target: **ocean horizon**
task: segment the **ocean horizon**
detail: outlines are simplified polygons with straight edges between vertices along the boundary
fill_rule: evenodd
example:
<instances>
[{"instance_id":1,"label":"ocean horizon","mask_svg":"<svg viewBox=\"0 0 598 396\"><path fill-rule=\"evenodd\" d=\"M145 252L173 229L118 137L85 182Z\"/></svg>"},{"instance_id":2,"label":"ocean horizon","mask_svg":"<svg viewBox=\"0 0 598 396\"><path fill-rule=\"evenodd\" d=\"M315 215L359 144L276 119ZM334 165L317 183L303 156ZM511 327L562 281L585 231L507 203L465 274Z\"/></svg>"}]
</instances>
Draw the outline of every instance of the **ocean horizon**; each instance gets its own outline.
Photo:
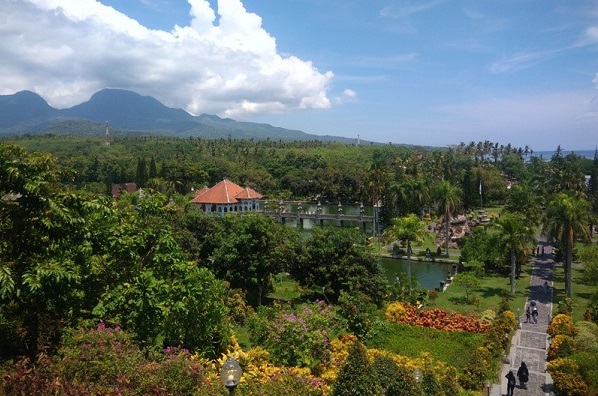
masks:
<instances>
[{"instance_id":1,"label":"ocean horizon","mask_svg":"<svg viewBox=\"0 0 598 396\"><path fill-rule=\"evenodd\" d=\"M593 149L591 150L562 150L562 154L565 156L570 153L574 153L584 158L590 159L594 159L595 151L597 150ZM550 151L534 151L532 156L537 157L541 157L546 160L550 160L556 151L555 149Z\"/></svg>"}]
</instances>

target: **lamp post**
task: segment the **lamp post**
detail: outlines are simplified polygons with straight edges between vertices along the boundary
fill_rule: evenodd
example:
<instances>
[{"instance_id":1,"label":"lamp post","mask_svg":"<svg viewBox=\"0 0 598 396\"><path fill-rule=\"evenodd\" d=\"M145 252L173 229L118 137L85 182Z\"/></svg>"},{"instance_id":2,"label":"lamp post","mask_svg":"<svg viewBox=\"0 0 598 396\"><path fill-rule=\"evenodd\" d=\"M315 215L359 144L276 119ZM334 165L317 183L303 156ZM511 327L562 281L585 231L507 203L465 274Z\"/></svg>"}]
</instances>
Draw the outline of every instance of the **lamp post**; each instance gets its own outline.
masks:
<instances>
[{"instance_id":1,"label":"lamp post","mask_svg":"<svg viewBox=\"0 0 598 396\"><path fill-rule=\"evenodd\" d=\"M491 382L489 379L486 379L484 385L485 383L485 387L487 392L487 396L490 396Z\"/></svg>"},{"instance_id":2,"label":"lamp post","mask_svg":"<svg viewBox=\"0 0 598 396\"><path fill-rule=\"evenodd\" d=\"M413 372L414 377L415 381L415 382L419 384L422 380L422 373L419 369L415 369Z\"/></svg>"},{"instance_id":3,"label":"lamp post","mask_svg":"<svg viewBox=\"0 0 598 396\"><path fill-rule=\"evenodd\" d=\"M239 384L242 374L242 369L237 361L232 358L228 358L226 362L222 365L220 376L223 384L229 391L229 396L234 396L236 386Z\"/></svg>"}]
</instances>

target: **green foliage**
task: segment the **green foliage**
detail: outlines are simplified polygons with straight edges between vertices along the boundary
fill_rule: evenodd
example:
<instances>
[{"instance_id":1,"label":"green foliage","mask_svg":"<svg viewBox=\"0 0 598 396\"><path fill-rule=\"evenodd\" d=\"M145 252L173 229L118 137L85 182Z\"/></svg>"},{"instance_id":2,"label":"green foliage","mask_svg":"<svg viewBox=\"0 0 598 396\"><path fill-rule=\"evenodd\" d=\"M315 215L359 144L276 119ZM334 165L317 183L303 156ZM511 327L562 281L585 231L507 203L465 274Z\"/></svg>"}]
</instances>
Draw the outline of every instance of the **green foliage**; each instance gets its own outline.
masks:
<instances>
[{"instance_id":1,"label":"green foliage","mask_svg":"<svg viewBox=\"0 0 598 396\"><path fill-rule=\"evenodd\" d=\"M424 327L383 323L376 322L371 332L372 337L366 341L368 347L382 349L412 358L418 358L422 352L429 352L434 359L444 362L459 369L463 368L468 361L472 351L484 344L483 335L466 332L447 332Z\"/></svg>"},{"instance_id":2,"label":"green foliage","mask_svg":"<svg viewBox=\"0 0 598 396\"><path fill-rule=\"evenodd\" d=\"M334 384L332 396L360 396L364 395L383 396L385 393L377 379L372 367L367 358L365 348L361 343L355 342L351 347L347 360L342 367L338 376Z\"/></svg>"},{"instance_id":3,"label":"green foliage","mask_svg":"<svg viewBox=\"0 0 598 396\"><path fill-rule=\"evenodd\" d=\"M472 293L480 286L480 280L472 273L466 272L464 273L460 273L454 278L453 283L461 287L465 290L466 295L464 300L468 303L472 302Z\"/></svg>"},{"instance_id":4,"label":"green foliage","mask_svg":"<svg viewBox=\"0 0 598 396\"><path fill-rule=\"evenodd\" d=\"M231 214L223 218L224 225L221 231L215 235L217 245L212 255L213 262L211 265L217 276L228 281L233 288L242 288L248 290L248 298L257 305L261 305L263 297L272 291L272 276L290 266L299 259L297 255L300 244L300 236L294 229L286 228L277 224L270 218L258 215L235 216Z\"/></svg>"},{"instance_id":5,"label":"green foliage","mask_svg":"<svg viewBox=\"0 0 598 396\"><path fill-rule=\"evenodd\" d=\"M470 361L465 367L462 374L459 378L459 383L463 388L472 390L475 389L480 389L483 385L483 380L491 375L492 371L492 354L486 347L479 347L473 351Z\"/></svg>"},{"instance_id":6,"label":"green foliage","mask_svg":"<svg viewBox=\"0 0 598 396\"><path fill-rule=\"evenodd\" d=\"M100 395L117 394L127 396L150 394L159 396L195 394L199 388L201 395L215 395L221 386L214 389L206 379L206 369L192 359L188 351L179 349L168 348L153 361L148 359L135 343L132 336L118 328L108 328L101 322L96 329L88 330L79 329L67 336L64 343L54 358L43 356L34 364L25 359L18 362L13 366L4 368L1 394L6 395L28 394L43 395Z\"/></svg>"},{"instance_id":7,"label":"green foliage","mask_svg":"<svg viewBox=\"0 0 598 396\"><path fill-rule=\"evenodd\" d=\"M288 309L274 307L270 308L264 307L259 308L257 314L248 318L248 326L252 343L261 345L270 352L273 361L280 365L307 367L314 367L319 363L326 359L329 353L328 345L330 340L342 329L343 323L339 321L331 306L319 301L314 304L303 304L294 312Z\"/></svg>"},{"instance_id":8,"label":"green foliage","mask_svg":"<svg viewBox=\"0 0 598 396\"><path fill-rule=\"evenodd\" d=\"M331 302L336 302L340 296L341 291L345 291L351 294L359 292L369 295L373 304L380 305L384 296L386 282L382 279L378 265L370 247L366 246L366 241L362 233L352 229L314 228L309 238L305 243L305 259L296 261L290 269L291 276L302 285L311 288L317 293L321 293Z\"/></svg>"},{"instance_id":9,"label":"green foliage","mask_svg":"<svg viewBox=\"0 0 598 396\"><path fill-rule=\"evenodd\" d=\"M576 362L581 377L588 386L590 391L594 392L598 391L598 354L596 351L592 352L580 351L573 354L572 359Z\"/></svg>"},{"instance_id":10,"label":"green foliage","mask_svg":"<svg viewBox=\"0 0 598 396\"><path fill-rule=\"evenodd\" d=\"M383 395L394 396L412 396L423 395L421 390L415 380L413 373L409 371L406 367L397 365L395 361L388 357L381 356L377 356L374 360L371 365L374 377L374 381L380 385L384 391Z\"/></svg>"},{"instance_id":11,"label":"green foliage","mask_svg":"<svg viewBox=\"0 0 598 396\"><path fill-rule=\"evenodd\" d=\"M376 306L371 302L369 297L362 293L358 292L354 294L350 294L341 290L341 295L339 299L339 308L338 312L341 317L344 318L347 324L347 329L361 340L367 336L372 326L373 321L376 319Z\"/></svg>"},{"instance_id":12,"label":"green foliage","mask_svg":"<svg viewBox=\"0 0 598 396\"><path fill-rule=\"evenodd\" d=\"M240 384L236 393L241 395L278 396L282 395L291 396L323 396L324 392L322 390L323 382L313 379L307 379L296 374L288 370L284 370L270 377L268 381L264 383L252 382Z\"/></svg>"}]
</instances>

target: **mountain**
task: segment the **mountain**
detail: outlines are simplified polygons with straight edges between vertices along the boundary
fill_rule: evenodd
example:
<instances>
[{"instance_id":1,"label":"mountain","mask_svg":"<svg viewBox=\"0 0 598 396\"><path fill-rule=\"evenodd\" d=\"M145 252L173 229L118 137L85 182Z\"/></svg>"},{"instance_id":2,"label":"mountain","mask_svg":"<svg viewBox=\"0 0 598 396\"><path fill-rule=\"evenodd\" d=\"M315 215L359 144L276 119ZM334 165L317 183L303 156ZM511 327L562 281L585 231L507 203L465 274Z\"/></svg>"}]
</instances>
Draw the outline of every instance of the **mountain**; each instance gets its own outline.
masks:
<instances>
[{"instance_id":1,"label":"mountain","mask_svg":"<svg viewBox=\"0 0 598 396\"><path fill-rule=\"evenodd\" d=\"M134 92L120 89L104 89L94 94L88 101L67 109L58 110L52 107L40 96L30 91L23 91L10 95L0 95L0 134L41 133L60 133L61 130L71 134L95 134L99 125L108 122L111 129L132 132L148 132L185 137L190 136L213 138L230 137L239 139L278 140L315 140L336 141L351 143L352 139L330 136L311 135L297 130L290 130L262 123L240 122L230 119L224 119L214 115L203 114L195 117L181 109L176 109L165 106L153 97L140 95Z\"/></svg>"},{"instance_id":2,"label":"mountain","mask_svg":"<svg viewBox=\"0 0 598 396\"><path fill-rule=\"evenodd\" d=\"M0 95L0 130L6 128L16 128L15 133L23 129L31 128L35 129L39 125L48 125L48 120L57 115L59 110L53 108L40 96L30 91L21 91L11 95Z\"/></svg>"}]
</instances>

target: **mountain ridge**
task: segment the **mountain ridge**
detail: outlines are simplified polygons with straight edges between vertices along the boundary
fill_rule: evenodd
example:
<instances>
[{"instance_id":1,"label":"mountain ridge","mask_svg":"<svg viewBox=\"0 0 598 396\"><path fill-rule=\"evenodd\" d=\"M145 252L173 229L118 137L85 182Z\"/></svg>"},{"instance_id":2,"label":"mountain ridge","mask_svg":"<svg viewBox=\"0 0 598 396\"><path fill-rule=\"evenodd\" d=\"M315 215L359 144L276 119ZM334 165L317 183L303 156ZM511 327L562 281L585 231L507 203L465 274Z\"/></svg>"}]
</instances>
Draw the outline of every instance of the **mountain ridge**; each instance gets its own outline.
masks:
<instances>
[{"instance_id":1,"label":"mountain ridge","mask_svg":"<svg viewBox=\"0 0 598 396\"><path fill-rule=\"evenodd\" d=\"M73 129L82 128L89 128L89 123L109 123L110 129L131 132L145 132L182 137L193 137L216 138L229 137L241 139L254 139L263 140L267 139L291 141L296 140L310 140L337 141L351 144L355 139L341 137L313 135L301 131L276 127L269 124L240 121L209 114L194 116L181 109L167 107L151 96L143 96L135 92L121 89L105 88L93 94L89 100L65 109L57 109L51 106L40 95L26 90L10 95L0 95L0 135L5 135L29 133L34 134L60 131L61 126L69 125L68 131L72 134L89 134L83 131L73 133Z\"/></svg>"}]
</instances>

